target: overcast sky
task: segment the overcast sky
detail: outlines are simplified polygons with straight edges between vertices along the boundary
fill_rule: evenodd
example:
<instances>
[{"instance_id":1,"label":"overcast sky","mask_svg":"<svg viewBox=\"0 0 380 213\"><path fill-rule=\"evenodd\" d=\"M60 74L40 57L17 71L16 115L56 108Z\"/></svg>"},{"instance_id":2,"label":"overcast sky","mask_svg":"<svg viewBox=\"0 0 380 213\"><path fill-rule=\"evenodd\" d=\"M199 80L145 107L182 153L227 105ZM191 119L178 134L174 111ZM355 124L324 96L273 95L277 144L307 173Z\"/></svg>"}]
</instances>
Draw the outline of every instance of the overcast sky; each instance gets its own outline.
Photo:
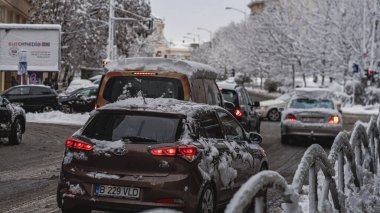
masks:
<instances>
[{"instance_id":1,"label":"overcast sky","mask_svg":"<svg viewBox=\"0 0 380 213\"><path fill-rule=\"evenodd\" d=\"M214 32L219 27L227 25L233 21L237 22L242 21L244 16L242 13L232 10L225 10L225 7L233 7L244 11L249 15L249 11L247 4L252 0L150 0L151 4L152 14L159 17L164 18L165 26L165 36L168 41L180 42L185 38L183 38L188 33L200 34L202 41L209 41L209 34L206 32L197 30L198 27L209 29Z\"/></svg>"}]
</instances>

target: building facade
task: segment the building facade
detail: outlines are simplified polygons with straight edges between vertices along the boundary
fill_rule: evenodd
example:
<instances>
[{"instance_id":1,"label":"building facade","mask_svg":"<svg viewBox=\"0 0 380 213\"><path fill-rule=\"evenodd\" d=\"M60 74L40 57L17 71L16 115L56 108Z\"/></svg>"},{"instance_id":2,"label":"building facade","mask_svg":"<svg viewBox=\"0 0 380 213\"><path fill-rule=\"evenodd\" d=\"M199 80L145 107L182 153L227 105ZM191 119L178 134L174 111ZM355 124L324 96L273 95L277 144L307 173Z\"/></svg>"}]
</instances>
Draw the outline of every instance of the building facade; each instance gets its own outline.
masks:
<instances>
[{"instance_id":1,"label":"building facade","mask_svg":"<svg viewBox=\"0 0 380 213\"><path fill-rule=\"evenodd\" d=\"M28 21L30 5L27 0L0 0L0 23L15 23L24 24ZM10 87L11 87L12 83L12 77L15 77L17 80L17 72L12 71L0 70L0 91L2 91Z\"/></svg>"}]
</instances>

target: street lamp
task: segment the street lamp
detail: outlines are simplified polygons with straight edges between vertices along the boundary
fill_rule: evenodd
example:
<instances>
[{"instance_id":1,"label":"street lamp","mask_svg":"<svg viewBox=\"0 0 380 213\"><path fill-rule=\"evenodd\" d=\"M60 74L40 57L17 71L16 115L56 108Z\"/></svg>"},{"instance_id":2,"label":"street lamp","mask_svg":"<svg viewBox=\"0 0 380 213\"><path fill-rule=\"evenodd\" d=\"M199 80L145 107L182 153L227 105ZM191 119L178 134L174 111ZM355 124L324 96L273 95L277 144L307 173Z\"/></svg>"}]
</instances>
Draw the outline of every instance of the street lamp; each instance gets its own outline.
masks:
<instances>
[{"instance_id":1,"label":"street lamp","mask_svg":"<svg viewBox=\"0 0 380 213\"><path fill-rule=\"evenodd\" d=\"M190 35L195 37L193 38L197 37L198 38L198 42L200 45L200 35L198 34L191 33L187 33L187 35ZM194 41L194 43L195 43L195 42Z\"/></svg>"},{"instance_id":2,"label":"street lamp","mask_svg":"<svg viewBox=\"0 0 380 213\"><path fill-rule=\"evenodd\" d=\"M226 10L232 10L242 13L244 15L244 19L248 18L247 17L247 13L244 11L236 8L230 7L225 7Z\"/></svg>"},{"instance_id":3,"label":"street lamp","mask_svg":"<svg viewBox=\"0 0 380 213\"><path fill-rule=\"evenodd\" d=\"M208 29L199 27L198 26L197 30L205 31L209 33L210 37L210 47L212 47L212 31Z\"/></svg>"},{"instance_id":4,"label":"street lamp","mask_svg":"<svg viewBox=\"0 0 380 213\"><path fill-rule=\"evenodd\" d=\"M189 39L193 41L194 44L195 42L195 37L191 38L193 37L185 36L183 36L183 38Z\"/></svg>"}]
</instances>

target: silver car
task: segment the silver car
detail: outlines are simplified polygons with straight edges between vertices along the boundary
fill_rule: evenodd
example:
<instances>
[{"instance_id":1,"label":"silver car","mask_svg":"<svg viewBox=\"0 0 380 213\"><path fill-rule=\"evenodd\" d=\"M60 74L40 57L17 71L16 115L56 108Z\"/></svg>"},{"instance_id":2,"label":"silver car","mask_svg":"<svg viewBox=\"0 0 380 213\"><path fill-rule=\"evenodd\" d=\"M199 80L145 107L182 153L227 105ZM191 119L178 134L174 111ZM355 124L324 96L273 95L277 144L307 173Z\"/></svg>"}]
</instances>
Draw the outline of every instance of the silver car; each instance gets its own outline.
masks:
<instances>
[{"instance_id":1,"label":"silver car","mask_svg":"<svg viewBox=\"0 0 380 213\"><path fill-rule=\"evenodd\" d=\"M326 89L297 89L289 102L288 107L283 113L281 121L281 143L288 143L296 137L301 137L315 139L319 137L334 138L343 128L343 123L340 111L332 98L332 92Z\"/></svg>"},{"instance_id":2,"label":"silver car","mask_svg":"<svg viewBox=\"0 0 380 213\"><path fill-rule=\"evenodd\" d=\"M275 99L263 101L260 102L260 107L259 109L260 115L262 119L266 119L270 121L280 121L282 112L287 105L289 100L290 100L292 94L290 92L289 94L285 94Z\"/></svg>"}]
</instances>

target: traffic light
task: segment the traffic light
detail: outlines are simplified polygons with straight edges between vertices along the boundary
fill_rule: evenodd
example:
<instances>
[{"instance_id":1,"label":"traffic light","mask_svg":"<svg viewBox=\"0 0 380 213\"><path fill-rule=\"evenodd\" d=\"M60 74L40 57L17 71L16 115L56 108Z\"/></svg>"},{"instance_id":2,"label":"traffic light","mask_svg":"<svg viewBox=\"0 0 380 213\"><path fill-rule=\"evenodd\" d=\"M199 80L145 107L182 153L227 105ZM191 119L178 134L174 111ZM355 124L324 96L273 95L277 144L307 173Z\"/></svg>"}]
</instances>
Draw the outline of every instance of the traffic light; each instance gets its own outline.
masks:
<instances>
[{"instance_id":1,"label":"traffic light","mask_svg":"<svg viewBox=\"0 0 380 213\"><path fill-rule=\"evenodd\" d=\"M371 80L373 76L373 74L372 70L368 69L366 69L365 72L365 74L368 80Z\"/></svg>"}]
</instances>

